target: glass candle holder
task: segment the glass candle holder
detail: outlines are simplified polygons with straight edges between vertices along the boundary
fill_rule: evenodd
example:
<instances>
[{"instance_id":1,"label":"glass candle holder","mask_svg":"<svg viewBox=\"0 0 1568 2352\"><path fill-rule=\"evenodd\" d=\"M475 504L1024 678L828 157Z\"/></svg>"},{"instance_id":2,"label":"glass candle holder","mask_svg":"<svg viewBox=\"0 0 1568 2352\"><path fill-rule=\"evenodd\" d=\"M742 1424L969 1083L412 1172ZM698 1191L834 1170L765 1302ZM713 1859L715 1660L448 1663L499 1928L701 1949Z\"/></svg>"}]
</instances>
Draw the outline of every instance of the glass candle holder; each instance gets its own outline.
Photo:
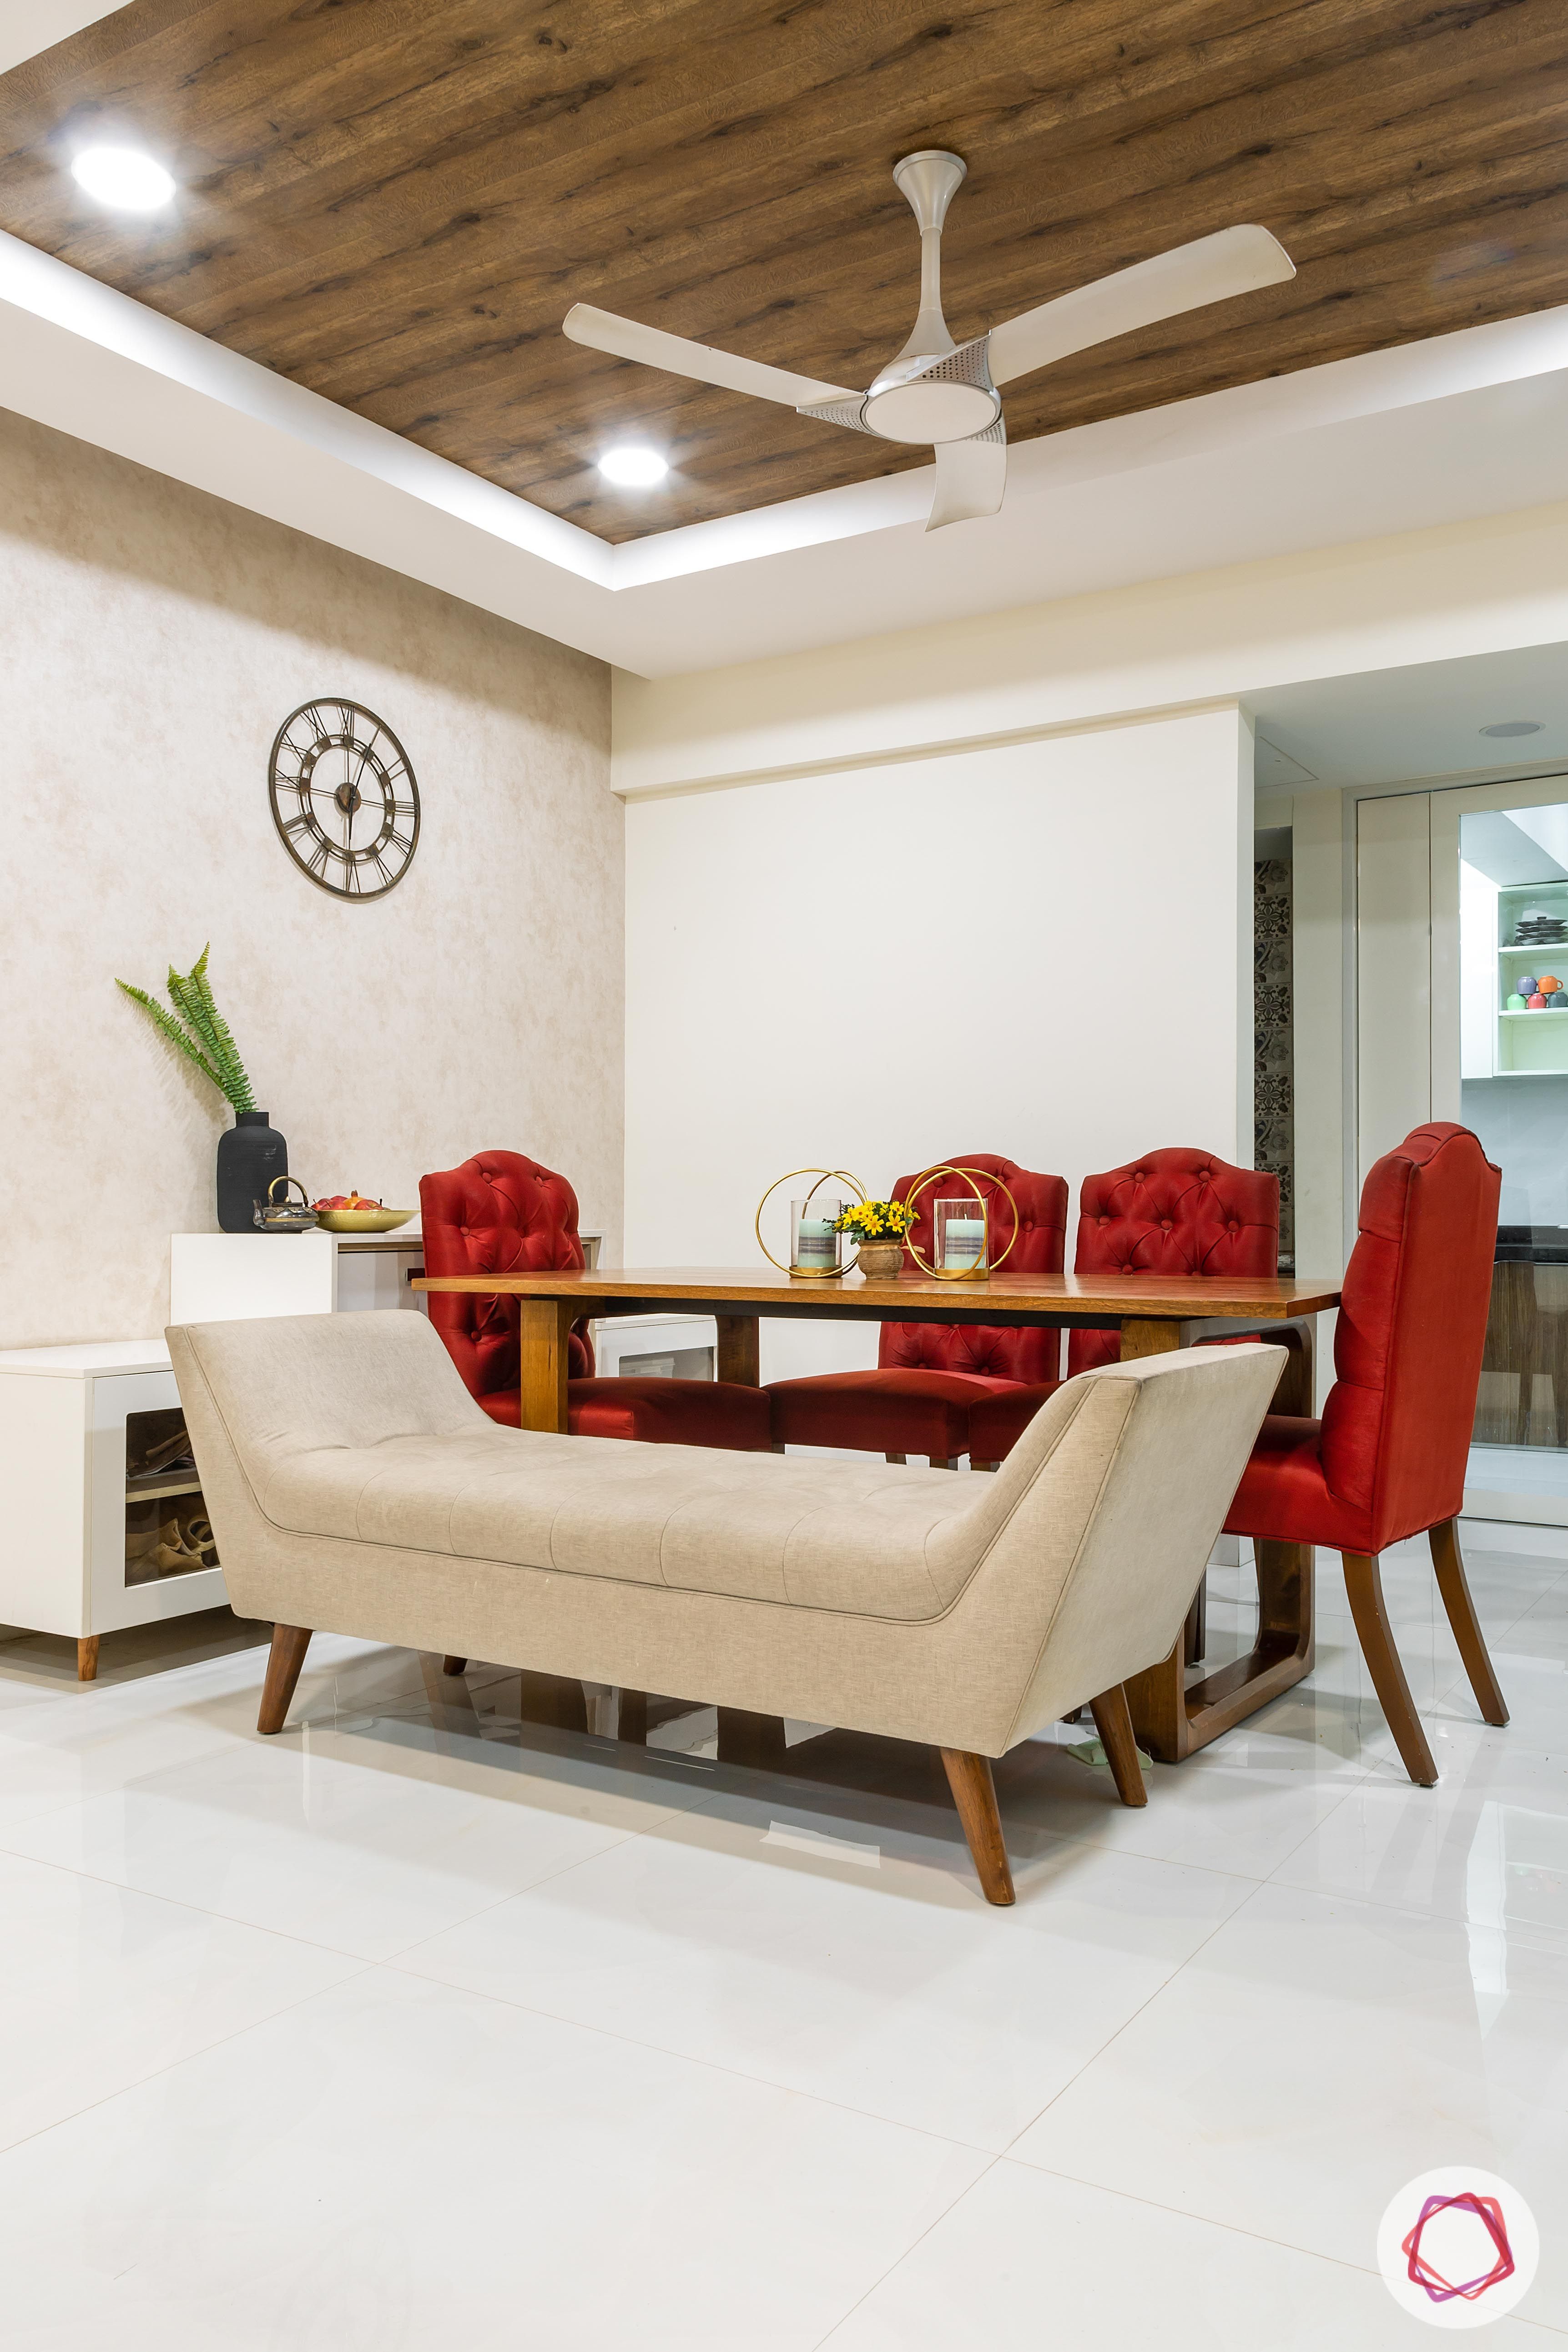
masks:
<instances>
[{"instance_id":1,"label":"glass candle holder","mask_svg":"<svg viewBox=\"0 0 1568 2352\"><path fill-rule=\"evenodd\" d=\"M810 1199L791 1202L791 1272L803 1276L830 1276L843 1271L842 1234L834 1229L844 1206L841 1201L817 1195Z\"/></svg>"},{"instance_id":2,"label":"glass candle holder","mask_svg":"<svg viewBox=\"0 0 1568 2352\"><path fill-rule=\"evenodd\" d=\"M987 1230L984 1204L973 1195L937 1199L933 1204L933 1263L940 1271L949 1274L983 1271L986 1261Z\"/></svg>"}]
</instances>

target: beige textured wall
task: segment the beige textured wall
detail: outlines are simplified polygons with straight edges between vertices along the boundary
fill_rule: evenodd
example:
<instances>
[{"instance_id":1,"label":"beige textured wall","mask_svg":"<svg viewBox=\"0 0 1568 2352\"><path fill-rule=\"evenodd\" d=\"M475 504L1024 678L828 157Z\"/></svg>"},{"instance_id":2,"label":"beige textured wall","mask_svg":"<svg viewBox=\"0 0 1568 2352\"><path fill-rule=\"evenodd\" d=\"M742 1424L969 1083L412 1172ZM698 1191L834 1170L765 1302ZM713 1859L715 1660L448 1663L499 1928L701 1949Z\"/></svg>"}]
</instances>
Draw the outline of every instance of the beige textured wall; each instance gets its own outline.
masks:
<instances>
[{"instance_id":1,"label":"beige textured wall","mask_svg":"<svg viewBox=\"0 0 1568 2352\"><path fill-rule=\"evenodd\" d=\"M0 1347L149 1334L166 1320L168 1234L215 1228L212 1159L226 1109L112 984L117 974L153 988L212 941L212 977L263 1106L288 1137L291 1165L314 1194L352 1186L416 1207L417 1176L484 1147L520 1148L569 1174L585 1222L619 1239L623 1145L623 823L608 787L609 677L604 666L419 584L0 411L0 667L4 715L0 901L6 977L0 1015L0 1100L5 1192ZM284 854L269 815L265 767L276 728L305 698L338 692L363 702L405 742L421 786L423 835L409 875L384 902L351 907L316 889Z\"/></svg>"}]
</instances>

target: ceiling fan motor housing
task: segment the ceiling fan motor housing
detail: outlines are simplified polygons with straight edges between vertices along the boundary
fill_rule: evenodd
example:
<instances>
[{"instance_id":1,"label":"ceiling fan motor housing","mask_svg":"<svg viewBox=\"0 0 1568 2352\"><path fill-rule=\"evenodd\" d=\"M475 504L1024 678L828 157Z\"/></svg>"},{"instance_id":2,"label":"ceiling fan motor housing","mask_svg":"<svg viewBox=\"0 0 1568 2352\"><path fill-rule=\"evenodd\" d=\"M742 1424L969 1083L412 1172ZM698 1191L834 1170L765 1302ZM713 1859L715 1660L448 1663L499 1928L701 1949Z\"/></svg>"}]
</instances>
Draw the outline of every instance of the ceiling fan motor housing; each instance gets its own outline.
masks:
<instances>
[{"instance_id":1,"label":"ceiling fan motor housing","mask_svg":"<svg viewBox=\"0 0 1568 2352\"><path fill-rule=\"evenodd\" d=\"M894 442L934 445L968 438L994 423L1001 412L1000 397L991 381L987 362L988 336L983 336L940 355L900 357L881 372L868 391L861 419L867 430Z\"/></svg>"},{"instance_id":2,"label":"ceiling fan motor housing","mask_svg":"<svg viewBox=\"0 0 1568 2352\"><path fill-rule=\"evenodd\" d=\"M900 357L881 372L866 395L800 406L797 413L900 443L924 446L973 438L997 422L1001 415L1001 399L991 381L987 362L988 335L941 354Z\"/></svg>"}]
</instances>

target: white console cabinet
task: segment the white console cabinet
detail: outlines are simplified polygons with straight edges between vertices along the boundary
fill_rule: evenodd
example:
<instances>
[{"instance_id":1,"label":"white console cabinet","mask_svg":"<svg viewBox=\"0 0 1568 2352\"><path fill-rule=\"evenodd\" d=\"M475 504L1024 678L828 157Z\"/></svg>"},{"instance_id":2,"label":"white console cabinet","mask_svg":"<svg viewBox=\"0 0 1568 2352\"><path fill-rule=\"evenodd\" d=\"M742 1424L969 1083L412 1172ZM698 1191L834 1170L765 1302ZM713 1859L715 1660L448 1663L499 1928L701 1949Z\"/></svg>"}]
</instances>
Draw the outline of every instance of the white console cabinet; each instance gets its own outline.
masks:
<instances>
[{"instance_id":1,"label":"white console cabinet","mask_svg":"<svg viewBox=\"0 0 1568 2352\"><path fill-rule=\"evenodd\" d=\"M76 1639L79 1678L93 1679L101 1633L221 1605L227 1598L194 1468L146 1468L145 1456L171 1444L184 1420L166 1348L162 1339L0 1351L0 1487L6 1504L0 1528L0 1618L10 1624Z\"/></svg>"},{"instance_id":2,"label":"white console cabinet","mask_svg":"<svg viewBox=\"0 0 1568 2352\"><path fill-rule=\"evenodd\" d=\"M171 1236L171 1324L397 1307L426 1311L426 1295L410 1287L410 1277L423 1272L424 1243L416 1226L383 1235L337 1234L320 1228L298 1234L201 1233ZM595 1263L600 1235L581 1235L590 1266Z\"/></svg>"},{"instance_id":3,"label":"white console cabinet","mask_svg":"<svg viewBox=\"0 0 1568 2352\"><path fill-rule=\"evenodd\" d=\"M396 1307L424 1308L424 1295L410 1289L407 1275L423 1270L423 1242L417 1231L374 1237L341 1235L319 1229L297 1234L189 1234L171 1236L171 1323L212 1322Z\"/></svg>"}]
</instances>

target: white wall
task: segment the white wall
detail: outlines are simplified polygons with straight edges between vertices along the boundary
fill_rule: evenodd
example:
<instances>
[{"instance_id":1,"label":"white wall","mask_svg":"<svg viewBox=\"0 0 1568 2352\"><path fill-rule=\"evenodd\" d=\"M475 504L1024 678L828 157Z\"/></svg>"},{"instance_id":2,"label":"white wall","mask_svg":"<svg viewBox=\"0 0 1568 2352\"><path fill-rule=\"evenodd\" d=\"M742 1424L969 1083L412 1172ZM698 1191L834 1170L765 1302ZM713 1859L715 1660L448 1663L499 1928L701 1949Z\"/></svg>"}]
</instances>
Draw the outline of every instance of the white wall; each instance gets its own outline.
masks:
<instances>
[{"instance_id":1,"label":"white wall","mask_svg":"<svg viewBox=\"0 0 1568 2352\"><path fill-rule=\"evenodd\" d=\"M184 971L210 939L213 981L258 1090L312 1192L356 1186L414 1208L418 1176L489 1145L524 1149L573 1177L588 1223L618 1227L622 1163L622 814L608 788L608 676L603 666L448 597L81 443L0 412L0 688L5 717L0 920L8 971L0 1052L5 1123L6 1244L0 1346L147 1335L167 1319L167 1234L214 1226L213 1158L226 1108L113 986L116 975L158 989L171 959ZM275 730L297 704L323 693L355 697L384 717L407 747L422 790L423 834L409 875L383 902L351 907L316 888L285 855L269 815L266 765Z\"/></svg>"},{"instance_id":2,"label":"white wall","mask_svg":"<svg viewBox=\"0 0 1568 2352\"><path fill-rule=\"evenodd\" d=\"M1191 1142L1251 1164L1251 740L1235 707L1161 721L722 791L636 801L627 807L627 1264L752 1265L754 1204L770 1180L807 1160L850 1168L873 1190L954 1150L997 1150L1078 1186L1082 1176L1156 1145ZM875 1360L875 1327L765 1325L764 1377Z\"/></svg>"},{"instance_id":3,"label":"white wall","mask_svg":"<svg viewBox=\"0 0 1568 2352\"><path fill-rule=\"evenodd\" d=\"M1432 1080L1432 890L1431 796L1424 792L1361 800L1356 809L1357 1104L1357 1190L1376 1160L1434 1115Z\"/></svg>"}]
</instances>

